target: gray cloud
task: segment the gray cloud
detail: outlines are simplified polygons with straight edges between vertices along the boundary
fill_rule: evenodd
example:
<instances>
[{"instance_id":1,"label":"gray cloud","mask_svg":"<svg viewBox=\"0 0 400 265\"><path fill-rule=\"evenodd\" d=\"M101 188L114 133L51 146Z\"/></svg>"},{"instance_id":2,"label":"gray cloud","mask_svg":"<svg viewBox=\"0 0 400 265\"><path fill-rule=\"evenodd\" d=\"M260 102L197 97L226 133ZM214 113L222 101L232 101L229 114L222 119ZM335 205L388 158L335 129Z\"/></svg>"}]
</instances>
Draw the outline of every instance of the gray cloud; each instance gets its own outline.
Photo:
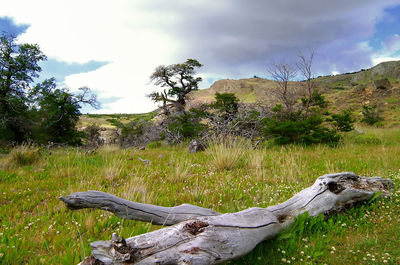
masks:
<instances>
[{"instance_id":1,"label":"gray cloud","mask_svg":"<svg viewBox=\"0 0 400 265\"><path fill-rule=\"evenodd\" d=\"M299 50L316 49L317 53L315 64L315 71L321 74L329 74L333 70L344 72L352 71L371 66L371 51L359 47L360 42L365 41L374 34L375 25L383 16L385 8L400 4L400 0L377 1L373 0L293 0L269 1L255 0L251 1L239 0L167 1L158 0L145 3L140 7L145 11L174 18L171 22L153 25L156 28L161 28L183 44L179 55L182 60L189 57L196 58L205 65L204 71L219 74L231 75L233 77L244 77L255 74L263 76L267 64L272 61L285 60L295 57Z\"/></svg>"}]
</instances>

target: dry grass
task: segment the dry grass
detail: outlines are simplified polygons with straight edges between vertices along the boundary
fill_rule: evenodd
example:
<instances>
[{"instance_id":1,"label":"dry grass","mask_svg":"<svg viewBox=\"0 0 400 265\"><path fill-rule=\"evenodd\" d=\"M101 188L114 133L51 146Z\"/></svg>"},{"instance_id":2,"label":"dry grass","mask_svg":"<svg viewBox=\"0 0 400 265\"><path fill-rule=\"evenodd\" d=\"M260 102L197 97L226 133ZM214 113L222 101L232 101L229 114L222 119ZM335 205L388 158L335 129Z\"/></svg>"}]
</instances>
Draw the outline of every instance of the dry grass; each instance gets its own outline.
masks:
<instances>
[{"instance_id":1,"label":"dry grass","mask_svg":"<svg viewBox=\"0 0 400 265\"><path fill-rule=\"evenodd\" d=\"M38 147L27 145L22 145L12 149L12 150L6 157L6 158L1 161L0 162L0 168L7 169L31 165L39 161L40 159L40 150Z\"/></svg>"},{"instance_id":2,"label":"dry grass","mask_svg":"<svg viewBox=\"0 0 400 265\"><path fill-rule=\"evenodd\" d=\"M209 147L207 152L213 157L211 162L214 166L216 170L231 170L236 168L240 166L244 159L247 152L245 148L244 143L239 140L231 138L227 138L223 139L216 139Z\"/></svg>"}]
</instances>

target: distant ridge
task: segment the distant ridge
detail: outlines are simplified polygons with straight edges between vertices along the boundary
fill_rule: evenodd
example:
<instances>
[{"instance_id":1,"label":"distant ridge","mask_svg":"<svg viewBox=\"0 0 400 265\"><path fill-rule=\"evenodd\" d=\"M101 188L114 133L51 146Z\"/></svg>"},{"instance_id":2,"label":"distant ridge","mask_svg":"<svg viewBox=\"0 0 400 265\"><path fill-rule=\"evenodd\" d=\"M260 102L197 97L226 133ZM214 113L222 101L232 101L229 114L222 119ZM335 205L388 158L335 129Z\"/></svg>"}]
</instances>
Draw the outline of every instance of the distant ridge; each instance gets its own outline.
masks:
<instances>
[{"instance_id":1,"label":"distant ridge","mask_svg":"<svg viewBox=\"0 0 400 265\"><path fill-rule=\"evenodd\" d=\"M359 116L362 105L371 104L378 104L383 112L389 126L400 125L400 61L391 61L387 62L383 62L369 69L362 69L357 72L328 76L324 76L315 78L316 85L330 103L331 110L335 112L343 109L350 108ZM277 100L273 93L273 89L276 85L274 81L262 78L250 78L237 80L229 79L225 79L217 81L209 88L195 91L190 94L189 107L192 107L202 103L209 103L213 101L216 92L222 93L226 92L233 93L239 98L241 102L248 103L260 102L271 105L276 104ZM381 79L386 79L391 83L390 88L383 90L376 89L374 82ZM299 82L291 82L290 86L299 86Z\"/></svg>"}]
</instances>

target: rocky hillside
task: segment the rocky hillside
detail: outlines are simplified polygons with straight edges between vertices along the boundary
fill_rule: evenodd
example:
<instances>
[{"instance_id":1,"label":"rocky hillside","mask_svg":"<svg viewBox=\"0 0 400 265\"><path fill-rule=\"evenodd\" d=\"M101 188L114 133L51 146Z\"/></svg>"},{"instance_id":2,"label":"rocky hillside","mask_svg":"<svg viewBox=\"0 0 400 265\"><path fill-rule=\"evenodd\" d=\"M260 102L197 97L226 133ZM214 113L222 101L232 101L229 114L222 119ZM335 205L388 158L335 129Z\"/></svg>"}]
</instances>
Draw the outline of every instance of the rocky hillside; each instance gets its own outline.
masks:
<instances>
[{"instance_id":1,"label":"rocky hillside","mask_svg":"<svg viewBox=\"0 0 400 265\"><path fill-rule=\"evenodd\" d=\"M400 126L400 61L393 61L381 63L369 69L363 69L358 72L329 76L318 77L314 80L318 88L325 96L329 103L330 108L334 113L343 109L351 108L356 115L360 116L362 105L370 105L377 104L379 107L385 120L384 125L388 127ZM216 81L210 88L193 92L190 96L191 98L189 105L194 106L200 103L208 103L213 101L216 92L222 93L225 92L233 93L243 102L251 103L258 102L262 102L268 104L275 104L276 102L273 91L276 85L274 81L261 78L251 78L236 80L228 79ZM301 82L291 82L290 86L295 87L301 87Z\"/></svg>"}]
</instances>

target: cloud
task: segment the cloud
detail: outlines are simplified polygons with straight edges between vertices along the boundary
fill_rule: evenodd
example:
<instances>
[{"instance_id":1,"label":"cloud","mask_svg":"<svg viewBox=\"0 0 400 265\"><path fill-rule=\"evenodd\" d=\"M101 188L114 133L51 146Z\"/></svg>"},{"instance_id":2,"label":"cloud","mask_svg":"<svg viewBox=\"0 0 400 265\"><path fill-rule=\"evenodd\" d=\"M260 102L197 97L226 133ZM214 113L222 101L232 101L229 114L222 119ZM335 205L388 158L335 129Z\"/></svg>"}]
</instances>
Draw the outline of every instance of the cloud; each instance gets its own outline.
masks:
<instances>
[{"instance_id":1,"label":"cloud","mask_svg":"<svg viewBox=\"0 0 400 265\"><path fill-rule=\"evenodd\" d=\"M386 39L386 41L382 43L382 46L386 53L390 54L394 54L400 51L400 36L399 34L395 34Z\"/></svg>"},{"instance_id":2,"label":"cloud","mask_svg":"<svg viewBox=\"0 0 400 265\"><path fill-rule=\"evenodd\" d=\"M323 60L317 57L316 66L323 72L330 72L328 65L336 65L337 70L341 72L359 68L371 64L370 52L365 50L359 50L359 43L373 35L376 23L383 15L386 7L400 2L396 1L377 1L367 0L349 1L345 0L335 1L310 0L304 1L291 1L289 5L288 1L218 1L219 5L214 10L212 1L204 1L187 4L181 1L176 1L172 4L160 0L148 2L146 7L154 12L175 14L180 19L174 24L163 25L166 31L170 31L177 40L186 43L184 53L199 56L199 60L204 63L209 71L220 72L220 69L235 76L248 75L250 71L260 71L269 61L287 57L291 58L296 55L298 50L317 49L319 55Z\"/></svg>"},{"instance_id":3,"label":"cloud","mask_svg":"<svg viewBox=\"0 0 400 265\"><path fill-rule=\"evenodd\" d=\"M383 41L381 43L381 48L378 49L374 51L371 57L374 64L374 65L382 62L400 60L400 35L396 34L392 34L394 35L391 35Z\"/></svg>"},{"instance_id":4,"label":"cloud","mask_svg":"<svg viewBox=\"0 0 400 265\"><path fill-rule=\"evenodd\" d=\"M73 73L65 78L65 83L72 88L87 85L99 93L99 98L110 98L116 100L104 102L102 112L143 112L156 107L145 96L155 88L149 84L149 77L155 67L161 64L170 64L184 61L188 58L196 58L205 66L199 71L205 82L201 86L221 78L241 78L266 75L266 67L271 61L289 60L295 57L300 49L304 51L316 49L317 53L314 66L315 74L329 74L333 71L342 72L354 71L372 66L372 59L376 52L368 44L369 39L376 34L376 24L385 18L388 8L400 4L400 0L377 1L373 0L303 0L299 1L231 0L194 0L190 1L178 0L165 1L161 0L136 1L122 0L114 2L102 0L61 0L57 1L45 0L32 1L26 0L13 0L2 6L0 15L12 17L16 22L31 25L21 37L24 42L38 43L46 55L57 61L73 64L85 64L92 61L109 63L85 73ZM386 42L387 47L397 47L396 40Z\"/></svg>"}]
</instances>

